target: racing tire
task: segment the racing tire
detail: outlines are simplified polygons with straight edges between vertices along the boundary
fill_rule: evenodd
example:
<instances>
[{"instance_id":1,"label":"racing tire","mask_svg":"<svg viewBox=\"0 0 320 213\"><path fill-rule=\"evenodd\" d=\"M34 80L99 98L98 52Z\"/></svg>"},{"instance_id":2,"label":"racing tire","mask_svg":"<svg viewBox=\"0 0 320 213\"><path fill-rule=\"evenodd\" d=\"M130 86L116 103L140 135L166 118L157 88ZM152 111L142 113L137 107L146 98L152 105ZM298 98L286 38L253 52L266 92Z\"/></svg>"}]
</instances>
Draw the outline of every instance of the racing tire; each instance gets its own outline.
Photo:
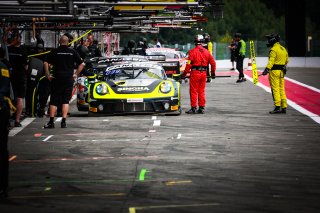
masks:
<instances>
[{"instance_id":1,"label":"racing tire","mask_svg":"<svg viewBox=\"0 0 320 213\"><path fill-rule=\"evenodd\" d=\"M88 107L80 106L78 105L77 107L78 111L88 111L89 108Z\"/></svg>"},{"instance_id":2,"label":"racing tire","mask_svg":"<svg viewBox=\"0 0 320 213\"><path fill-rule=\"evenodd\" d=\"M99 114L97 113L92 112L88 111L88 117L99 117Z\"/></svg>"},{"instance_id":3,"label":"racing tire","mask_svg":"<svg viewBox=\"0 0 320 213\"><path fill-rule=\"evenodd\" d=\"M182 109L180 108L175 112L167 114L164 115L168 116L180 116L182 113Z\"/></svg>"}]
</instances>

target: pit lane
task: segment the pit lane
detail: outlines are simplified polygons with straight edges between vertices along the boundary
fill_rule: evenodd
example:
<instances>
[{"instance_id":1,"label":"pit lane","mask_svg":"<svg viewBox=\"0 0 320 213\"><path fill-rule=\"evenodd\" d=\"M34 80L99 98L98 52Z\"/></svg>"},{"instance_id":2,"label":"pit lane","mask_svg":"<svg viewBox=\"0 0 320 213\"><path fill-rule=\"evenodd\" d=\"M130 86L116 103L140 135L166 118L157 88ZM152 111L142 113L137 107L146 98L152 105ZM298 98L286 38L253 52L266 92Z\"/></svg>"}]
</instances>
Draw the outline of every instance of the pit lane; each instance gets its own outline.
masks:
<instances>
[{"instance_id":1,"label":"pit lane","mask_svg":"<svg viewBox=\"0 0 320 213\"><path fill-rule=\"evenodd\" d=\"M10 199L0 205L1 212L137 212L313 212L317 212L320 207L318 200L320 195L320 166L319 125L311 119L290 107L286 115L269 115L268 111L272 109L272 100L271 95L248 81L240 84L236 84L236 74L229 78L217 78L211 83L207 84L207 110L205 115L188 115L184 113L180 116L140 115L97 117L92 118L81 112L77 112L74 102L71 107L71 116L67 119L68 129L61 129L58 121L55 129L41 129L49 118L37 118L19 133L9 138L10 159ZM188 84L182 84L182 102L183 112L189 108ZM320 76L320 71L314 73L314 79ZM294 78L299 81L299 75L294 73Z\"/></svg>"}]
</instances>

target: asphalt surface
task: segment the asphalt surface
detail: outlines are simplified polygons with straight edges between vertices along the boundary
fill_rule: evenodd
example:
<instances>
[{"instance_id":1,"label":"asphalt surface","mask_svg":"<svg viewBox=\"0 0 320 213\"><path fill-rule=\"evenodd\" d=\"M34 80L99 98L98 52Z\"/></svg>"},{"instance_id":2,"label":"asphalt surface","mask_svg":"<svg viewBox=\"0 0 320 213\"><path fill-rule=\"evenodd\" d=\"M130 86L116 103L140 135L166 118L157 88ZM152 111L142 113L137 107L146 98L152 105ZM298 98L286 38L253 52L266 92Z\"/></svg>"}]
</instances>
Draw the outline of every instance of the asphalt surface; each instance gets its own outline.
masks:
<instances>
[{"instance_id":1,"label":"asphalt surface","mask_svg":"<svg viewBox=\"0 0 320 213\"><path fill-rule=\"evenodd\" d=\"M205 115L188 115L184 113L189 107L188 84L182 84L182 102L183 112L182 116L136 115L97 117L87 117L85 113L77 112L73 102L71 109L71 114L67 121L68 129L60 129L60 122L56 122L56 129L41 129L49 118L37 118L20 132L9 138L10 157L10 179L9 200L0 202L0 212L89 212L158 213L235 212L320 212L320 124L290 107L285 115L271 115L267 112L273 109L272 95L248 81L240 84L235 83L237 75L230 77L216 78L213 82L207 84L207 105ZM320 76L320 69L295 69L288 73L288 77L319 88Z\"/></svg>"}]
</instances>

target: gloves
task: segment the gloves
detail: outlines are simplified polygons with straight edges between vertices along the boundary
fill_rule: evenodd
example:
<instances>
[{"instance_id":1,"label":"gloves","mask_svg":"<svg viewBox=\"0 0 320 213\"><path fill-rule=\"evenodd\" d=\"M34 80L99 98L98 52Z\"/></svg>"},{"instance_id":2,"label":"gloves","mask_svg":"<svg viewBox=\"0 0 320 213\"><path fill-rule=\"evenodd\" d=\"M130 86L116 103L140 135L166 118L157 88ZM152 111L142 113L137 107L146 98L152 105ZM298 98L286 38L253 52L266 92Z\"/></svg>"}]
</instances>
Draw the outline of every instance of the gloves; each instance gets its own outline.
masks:
<instances>
[{"instance_id":1,"label":"gloves","mask_svg":"<svg viewBox=\"0 0 320 213\"><path fill-rule=\"evenodd\" d=\"M211 73L211 78L214 79L216 78L215 73Z\"/></svg>"},{"instance_id":2,"label":"gloves","mask_svg":"<svg viewBox=\"0 0 320 213\"><path fill-rule=\"evenodd\" d=\"M262 74L264 76L268 74L269 73L269 69L267 68L266 67Z\"/></svg>"},{"instance_id":3,"label":"gloves","mask_svg":"<svg viewBox=\"0 0 320 213\"><path fill-rule=\"evenodd\" d=\"M287 73L287 67L285 65L283 69L284 75Z\"/></svg>"}]
</instances>

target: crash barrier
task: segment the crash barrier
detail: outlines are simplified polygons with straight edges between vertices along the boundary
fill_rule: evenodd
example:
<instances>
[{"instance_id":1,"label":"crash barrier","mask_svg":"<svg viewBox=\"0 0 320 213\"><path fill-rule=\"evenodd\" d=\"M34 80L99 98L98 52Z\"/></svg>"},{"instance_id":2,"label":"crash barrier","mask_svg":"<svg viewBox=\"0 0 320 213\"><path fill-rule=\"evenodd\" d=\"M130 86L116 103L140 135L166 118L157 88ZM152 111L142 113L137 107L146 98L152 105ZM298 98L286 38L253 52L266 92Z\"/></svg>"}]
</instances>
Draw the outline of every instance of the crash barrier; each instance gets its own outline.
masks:
<instances>
[{"instance_id":1,"label":"crash barrier","mask_svg":"<svg viewBox=\"0 0 320 213\"><path fill-rule=\"evenodd\" d=\"M227 47L231 44L227 43L213 42L213 56L214 56L216 60L220 60L229 59L230 61L230 49ZM268 57L269 53L269 49L266 45L266 41L254 41L254 48L256 53L256 57ZM310 48L305 56L309 57L320 57L320 41L314 40L310 43ZM186 43L188 44L179 44L169 45L163 44L164 47L176 48L186 53L191 49L194 48L194 44L190 43ZM250 42L246 42L246 48L247 46L246 53L246 57L250 56L249 51L250 53ZM281 44L285 44L285 41L281 41Z\"/></svg>"},{"instance_id":2,"label":"crash barrier","mask_svg":"<svg viewBox=\"0 0 320 213\"><path fill-rule=\"evenodd\" d=\"M289 55L289 62L287 67L290 69L290 67L295 68L320 68L320 57L290 57ZM229 59L224 59L226 60L216 60L216 63L217 69L229 69L233 66L232 65ZM256 57L256 60L257 68L262 69L264 69L268 63L268 57ZM244 59L244 69L248 69L249 66L245 66L249 63L249 59L248 57Z\"/></svg>"},{"instance_id":3,"label":"crash barrier","mask_svg":"<svg viewBox=\"0 0 320 213\"><path fill-rule=\"evenodd\" d=\"M229 59L231 58L231 53L229 47L230 43L227 43L213 42L213 55L216 60L220 60ZM266 47L266 41L254 41L254 48L256 52L256 56L259 57L267 57L269 52L269 48ZM186 53L191 49L194 48L194 44L188 43L187 44L163 45L165 47L175 48L180 50ZM246 42L246 56L249 57L250 53L250 41Z\"/></svg>"}]
</instances>

